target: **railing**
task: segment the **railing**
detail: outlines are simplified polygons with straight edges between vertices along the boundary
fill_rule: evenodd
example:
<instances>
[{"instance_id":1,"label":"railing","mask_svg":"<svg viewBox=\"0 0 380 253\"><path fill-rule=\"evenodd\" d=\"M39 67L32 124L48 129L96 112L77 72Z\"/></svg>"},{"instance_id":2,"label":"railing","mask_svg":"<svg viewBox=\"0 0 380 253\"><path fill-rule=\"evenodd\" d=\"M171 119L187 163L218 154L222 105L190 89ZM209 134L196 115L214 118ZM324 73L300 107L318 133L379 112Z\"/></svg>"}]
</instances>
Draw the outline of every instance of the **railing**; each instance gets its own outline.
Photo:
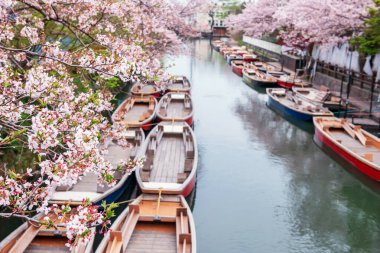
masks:
<instances>
[{"instance_id":1,"label":"railing","mask_svg":"<svg viewBox=\"0 0 380 253\"><path fill-rule=\"evenodd\" d=\"M340 80L343 78L344 80L348 80L348 79L350 75L350 70L346 68L338 67L338 66L323 62L318 61L317 66L317 71L323 73ZM360 73L355 71L351 71L352 75L352 85L358 86L365 89L370 90L372 89L372 87L380 86L380 83L375 81L375 78L377 73L375 72L372 76L368 76L368 75L364 73Z\"/></svg>"}]
</instances>

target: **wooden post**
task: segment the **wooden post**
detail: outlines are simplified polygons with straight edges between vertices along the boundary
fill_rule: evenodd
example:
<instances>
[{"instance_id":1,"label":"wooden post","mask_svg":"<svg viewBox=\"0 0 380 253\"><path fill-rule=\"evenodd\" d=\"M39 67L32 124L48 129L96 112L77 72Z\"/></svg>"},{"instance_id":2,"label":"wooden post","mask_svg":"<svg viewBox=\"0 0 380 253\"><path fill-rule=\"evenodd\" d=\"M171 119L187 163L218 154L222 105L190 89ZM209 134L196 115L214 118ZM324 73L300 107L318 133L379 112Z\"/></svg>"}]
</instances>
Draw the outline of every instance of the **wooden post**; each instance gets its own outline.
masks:
<instances>
[{"instance_id":1,"label":"wooden post","mask_svg":"<svg viewBox=\"0 0 380 253\"><path fill-rule=\"evenodd\" d=\"M369 116L372 117L373 100L373 96L375 84L376 75L373 74L372 78L371 87L370 105L370 107Z\"/></svg>"}]
</instances>

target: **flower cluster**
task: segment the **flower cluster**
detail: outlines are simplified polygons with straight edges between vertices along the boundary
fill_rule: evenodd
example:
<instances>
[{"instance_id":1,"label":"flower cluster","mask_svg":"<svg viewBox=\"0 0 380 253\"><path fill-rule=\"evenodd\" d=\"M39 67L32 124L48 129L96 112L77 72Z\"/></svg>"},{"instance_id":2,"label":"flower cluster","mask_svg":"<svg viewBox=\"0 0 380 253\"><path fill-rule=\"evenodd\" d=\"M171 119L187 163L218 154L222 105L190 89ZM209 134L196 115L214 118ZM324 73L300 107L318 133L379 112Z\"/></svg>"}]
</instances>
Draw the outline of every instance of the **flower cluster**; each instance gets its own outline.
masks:
<instances>
[{"instance_id":1,"label":"flower cluster","mask_svg":"<svg viewBox=\"0 0 380 253\"><path fill-rule=\"evenodd\" d=\"M199 0L177 3L166 0L115 1L101 0L97 1L59 0L6 0L0 2L0 108L0 147L4 150L12 148L28 149L36 160L24 174L8 171L0 177L0 208L6 207L14 213L21 213L27 210L49 211L48 201L55 187L61 185L74 185L82 175L91 172L99 176L99 183L114 184L114 169L101 153L100 139L113 131L106 114L113 109L111 105L115 83L120 86L132 81L154 81L158 83L168 77L160 64L160 59L164 53L179 53L182 49L182 40L195 34L190 17L202 7L204 1ZM78 209L70 219L68 236L89 234L85 227L98 223L103 217L95 212L95 207L86 206ZM114 137L120 137L123 145L128 146L121 130ZM135 164L130 161L124 165L130 170ZM15 168L20 172L28 168Z\"/></svg>"},{"instance_id":2,"label":"flower cluster","mask_svg":"<svg viewBox=\"0 0 380 253\"><path fill-rule=\"evenodd\" d=\"M368 12L370 7L374 7L374 2L371 0L310 0L306 1L298 0L281 1L275 0L260 0L255 3L248 4L241 14L230 17L227 24L232 30L243 31L247 35L259 37L275 31L279 31L279 36L287 45L294 46L305 47L311 43L316 43L326 45L333 45L346 42L353 36L357 35L362 31L365 19L369 14Z\"/></svg>"}]
</instances>

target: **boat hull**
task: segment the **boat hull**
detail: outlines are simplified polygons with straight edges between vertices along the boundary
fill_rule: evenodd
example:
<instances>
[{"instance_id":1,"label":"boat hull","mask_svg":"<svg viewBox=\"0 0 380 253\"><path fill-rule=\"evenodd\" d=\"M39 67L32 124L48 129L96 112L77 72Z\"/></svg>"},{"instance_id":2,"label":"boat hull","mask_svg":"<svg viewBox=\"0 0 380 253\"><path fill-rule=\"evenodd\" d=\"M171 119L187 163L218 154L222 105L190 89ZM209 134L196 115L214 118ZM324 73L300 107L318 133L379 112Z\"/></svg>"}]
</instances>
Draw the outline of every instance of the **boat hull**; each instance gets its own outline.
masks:
<instances>
[{"instance_id":1,"label":"boat hull","mask_svg":"<svg viewBox=\"0 0 380 253\"><path fill-rule=\"evenodd\" d=\"M122 196L124 192L128 192L129 197L130 196L136 183L135 176L135 172L133 171L128 177L122 185L116 190L110 194L106 196L102 199L94 203L96 205L102 205L100 204L104 201L106 201L107 204L114 202L115 202Z\"/></svg>"},{"instance_id":2,"label":"boat hull","mask_svg":"<svg viewBox=\"0 0 380 253\"><path fill-rule=\"evenodd\" d=\"M237 75L241 77L243 76L243 69L235 66L233 64L232 66L232 71Z\"/></svg>"},{"instance_id":3,"label":"boat hull","mask_svg":"<svg viewBox=\"0 0 380 253\"><path fill-rule=\"evenodd\" d=\"M251 78L244 74L243 75L243 81L250 86L258 87L263 88L269 88L278 87L277 83L275 82L267 82L261 81L254 79Z\"/></svg>"},{"instance_id":4,"label":"boat hull","mask_svg":"<svg viewBox=\"0 0 380 253\"><path fill-rule=\"evenodd\" d=\"M278 79L277 84L282 87L287 89L291 89L293 87L293 83L288 82L284 81L281 81L279 80Z\"/></svg>"},{"instance_id":5,"label":"boat hull","mask_svg":"<svg viewBox=\"0 0 380 253\"><path fill-rule=\"evenodd\" d=\"M324 134L319 128L320 127L315 127L315 132L314 139L319 147L326 147L343 159L346 162L372 179L378 181L380 181L380 171L376 169L368 164L362 161L345 150L337 145L337 144Z\"/></svg>"},{"instance_id":6,"label":"boat hull","mask_svg":"<svg viewBox=\"0 0 380 253\"><path fill-rule=\"evenodd\" d=\"M270 96L268 96L268 98L267 105L271 108L275 110L284 115L294 118L298 120L305 121L312 121L313 117L314 116L306 113L302 113L297 111L295 111L283 105L279 102L274 99Z\"/></svg>"},{"instance_id":7,"label":"boat hull","mask_svg":"<svg viewBox=\"0 0 380 253\"><path fill-rule=\"evenodd\" d=\"M182 195L183 197L187 197L192 192L195 187L196 179L196 173L195 173L186 185L184 185L182 189L177 190L173 190L156 188L145 188L143 185L139 184L139 188L142 193L145 193L156 194L160 192L160 189L162 194L177 195Z\"/></svg>"}]
</instances>

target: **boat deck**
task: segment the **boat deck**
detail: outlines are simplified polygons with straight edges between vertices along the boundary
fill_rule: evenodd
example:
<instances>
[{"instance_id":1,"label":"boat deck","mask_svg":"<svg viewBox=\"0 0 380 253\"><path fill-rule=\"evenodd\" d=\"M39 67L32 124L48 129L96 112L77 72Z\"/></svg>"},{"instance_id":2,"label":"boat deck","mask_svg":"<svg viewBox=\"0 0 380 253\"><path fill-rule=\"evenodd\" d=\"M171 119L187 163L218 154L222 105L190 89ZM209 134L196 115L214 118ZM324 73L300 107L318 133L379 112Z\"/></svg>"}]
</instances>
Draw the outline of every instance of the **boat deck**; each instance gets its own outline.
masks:
<instances>
[{"instance_id":1,"label":"boat deck","mask_svg":"<svg viewBox=\"0 0 380 253\"><path fill-rule=\"evenodd\" d=\"M147 103L135 103L131 109L127 112L126 112L122 118L122 120L127 121L139 121L140 117L146 112L147 112L149 108L149 104Z\"/></svg>"},{"instance_id":2,"label":"boat deck","mask_svg":"<svg viewBox=\"0 0 380 253\"><path fill-rule=\"evenodd\" d=\"M156 182L177 183L178 177L178 173L183 173L184 171L185 149L182 135L170 135L168 136L163 136L161 141L157 148L156 154L154 158L153 164L153 168L151 172L150 178L149 182Z\"/></svg>"},{"instance_id":3,"label":"boat deck","mask_svg":"<svg viewBox=\"0 0 380 253\"><path fill-rule=\"evenodd\" d=\"M54 238L54 241L53 239L49 237L37 236L27 248L24 252L27 253L48 253L52 252L57 253L64 253L71 252L69 248L64 245L67 243L67 238L64 237L60 238Z\"/></svg>"},{"instance_id":4,"label":"boat deck","mask_svg":"<svg viewBox=\"0 0 380 253\"><path fill-rule=\"evenodd\" d=\"M186 86L182 83L171 83L173 84L169 84L168 87L170 89L176 90L179 89L185 89L189 87L187 86Z\"/></svg>"},{"instance_id":5,"label":"boat deck","mask_svg":"<svg viewBox=\"0 0 380 253\"><path fill-rule=\"evenodd\" d=\"M141 222L136 225L136 227L128 244L126 251L130 253L177 253L176 236L176 230L175 223L157 223L145 222Z\"/></svg>"},{"instance_id":6,"label":"boat deck","mask_svg":"<svg viewBox=\"0 0 380 253\"><path fill-rule=\"evenodd\" d=\"M166 112L168 114L165 116L172 118L182 118L187 116L190 114L190 110L186 109L183 101L174 101L172 100L168 105Z\"/></svg>"},{"instance_id":7,"label":"boat deck","mask_svg":"<svg viewBox=\"0 0 380 253\"><path fill-rule=\"evenodd\" d=\"M364 154L372 154L373 156L373 162L380 165L380 149L370 143L365 146L360 143L357 139L353 139L346 131L342 130L337 130L331 129L330 128L329 133L332 137L333 138L338 141L344 146L363 157Z\"/></svg>"}]
</instances>

